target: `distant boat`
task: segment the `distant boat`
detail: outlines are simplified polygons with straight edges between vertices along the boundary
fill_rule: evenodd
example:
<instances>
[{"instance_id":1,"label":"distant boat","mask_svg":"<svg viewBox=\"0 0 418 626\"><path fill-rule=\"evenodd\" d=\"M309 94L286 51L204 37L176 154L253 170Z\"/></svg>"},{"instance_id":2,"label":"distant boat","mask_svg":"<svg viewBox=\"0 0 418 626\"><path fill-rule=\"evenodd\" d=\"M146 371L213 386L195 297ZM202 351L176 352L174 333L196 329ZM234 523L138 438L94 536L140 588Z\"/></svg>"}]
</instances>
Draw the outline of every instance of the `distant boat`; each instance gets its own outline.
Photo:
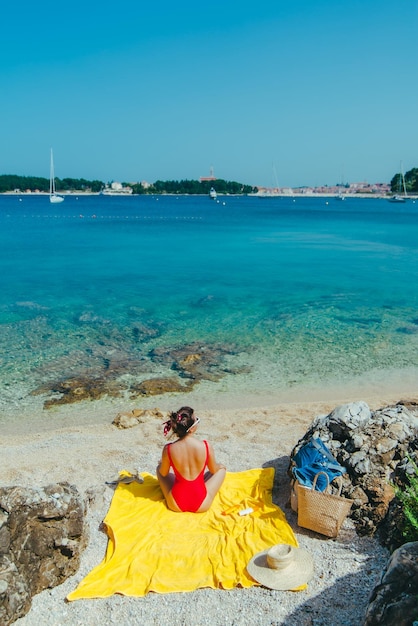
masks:
<instances>
[{"instance_id":1,"label":"distant boat","mask_svg":"<svg viewBox=\"0 0 418 626\"><path fill-rule=\"evenodd\" d=\"M341 182L339 186L338 193L335 197L336 200L343 201L347 198L346 197L342 190L344 188L346 188L346 186L344 182L344 175L342 172Z\"/></svg>"},{"instance_id":2,"label":"distant boat","mask_svg":"<svg viewBox=\"0 0 418 626\"><path fill-rule=\"evenodd\" d=\"M405 203L406 199L404 196L399 195L395 194L395 195L390 198L389 197L389 202L396 203Z\"/></svg>"},{"instance_id":3,"label":"distant boat","mask_svg":"<svg viewBox=\"0 0 418 626\"><path fill-rule=\"evenodd\" d=\"M212 186L209 193L209 197L214 200L218 199L217 198L217 193L216 191Z\"/></svg>"},{"instance_id":4,"label":"distant boat","mask_svg":"<svg viewBox=\"0 0 418 626\"><path fill-rule=\"evenodd\" d=\"M406 190L405 178L402 169L402 162L401 165L401 170L398 179L398 193L389 198L389 202L396 203L404 203L408 198Z\"/></svg>"},{"instance_id":5,"label":"distant boat","mask_svg":"<svg viewBox=\"0 0 418 626\"><path fill-rule=\"evenodd\" d=\"M51 147L50 164L50 191L49 189L50 197L50 202L53 203L60 203L64 201L64 197L56 193L55 186L54 164L53 161L53 152Z\"/></svg>"}]
</instances>

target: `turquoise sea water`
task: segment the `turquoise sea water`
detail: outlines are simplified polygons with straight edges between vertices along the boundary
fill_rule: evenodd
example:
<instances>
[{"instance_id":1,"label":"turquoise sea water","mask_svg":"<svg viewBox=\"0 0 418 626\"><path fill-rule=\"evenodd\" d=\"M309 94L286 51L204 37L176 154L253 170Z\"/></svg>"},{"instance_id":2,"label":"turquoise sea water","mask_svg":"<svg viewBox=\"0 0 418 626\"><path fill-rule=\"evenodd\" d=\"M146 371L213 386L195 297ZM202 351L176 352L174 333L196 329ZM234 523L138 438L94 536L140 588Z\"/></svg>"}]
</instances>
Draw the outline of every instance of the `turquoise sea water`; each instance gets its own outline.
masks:
<instances>
[{"instance_id":1,"label":"turquoise sea water","mask_svg":"<svg viewBox=\"0 0 418 626\"><path fill-rule=\"evenodd\" d=\"M381 372L414 372L418 365L418 203L393 204L381 199L348 199L344 202L321 198L276 198L226 197L214 202L205 197L138 197L68 196L62 205L52 206L46 196L1 196L0 205L0 410L31 406L33 390L75 377L113 381L125 391L140 381L159 376L175 377L179 373L169 351L182 348L194 355L198 348L211 354L209 380L203 383L210 393L256 393L266 396L285 390L347 384L355 378L376 380Z\"/></svg>"}]
</instances>

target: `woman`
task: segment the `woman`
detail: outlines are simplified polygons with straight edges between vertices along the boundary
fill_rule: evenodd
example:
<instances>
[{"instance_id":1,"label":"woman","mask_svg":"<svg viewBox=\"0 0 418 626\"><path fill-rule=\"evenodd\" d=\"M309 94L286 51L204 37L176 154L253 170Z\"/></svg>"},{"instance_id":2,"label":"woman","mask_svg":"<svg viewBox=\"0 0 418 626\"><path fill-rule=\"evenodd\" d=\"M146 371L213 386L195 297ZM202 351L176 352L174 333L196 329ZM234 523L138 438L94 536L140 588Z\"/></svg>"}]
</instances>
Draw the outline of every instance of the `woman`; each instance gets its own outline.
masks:
<instances>
[{"instance_id":1,"label":"woman","mask_svg":"<svg viewBox=\"0 0 418 626\"><path fill-rule=\"evenodd\" d=\"M224 480L226 472L226 467L216 462L212 446L206 441L200 441L194 437L200 420L194 416L194 410L189 407L182 407L179 411L171 413L170 418L164 425L164 432L166 436L171 429L178 438L176 442L164 446L161 461L157 468L157 476L169 509L176 512L204 512L209 509ZM209 472L205 475L206 466Z\"/></svg>"}]
</instances>

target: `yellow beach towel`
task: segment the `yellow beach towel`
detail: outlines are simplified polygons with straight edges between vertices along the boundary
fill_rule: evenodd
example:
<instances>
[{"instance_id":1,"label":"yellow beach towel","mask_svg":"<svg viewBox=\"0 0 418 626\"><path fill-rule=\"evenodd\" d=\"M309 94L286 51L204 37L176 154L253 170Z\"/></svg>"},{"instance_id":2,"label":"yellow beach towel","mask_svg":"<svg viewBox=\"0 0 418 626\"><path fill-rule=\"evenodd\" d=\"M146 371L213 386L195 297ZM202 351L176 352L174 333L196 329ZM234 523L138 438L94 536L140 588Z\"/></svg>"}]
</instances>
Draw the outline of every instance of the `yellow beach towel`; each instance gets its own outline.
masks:
<instances>
[{"instance_id":1,"label":"yellow beach towel","mask_svg":"<svg viewBox=\"0 0 418 626\"><path fill-rule=\"evenodd\" d=\"M209 511L202 513L178 513L168 510L156 477L143 472L144 483L119 484L113 497L105 522L109 538L106 554L102 563L93 569L67 598L71 601L84 598L106 597L116 593L133 596L144 596L150 591L162 593L191 591L203 587L230 589L238 586L249 587L257 584L246 571L247 562L257 553L278 543L286 543L297 547L297 541L282 511L272 503L271 495L275 469L267 468L228 474ZM254 508L252 513L240 517L237 509L223 514L237 504L239 509Z\"/></svg>"}]
</instances>

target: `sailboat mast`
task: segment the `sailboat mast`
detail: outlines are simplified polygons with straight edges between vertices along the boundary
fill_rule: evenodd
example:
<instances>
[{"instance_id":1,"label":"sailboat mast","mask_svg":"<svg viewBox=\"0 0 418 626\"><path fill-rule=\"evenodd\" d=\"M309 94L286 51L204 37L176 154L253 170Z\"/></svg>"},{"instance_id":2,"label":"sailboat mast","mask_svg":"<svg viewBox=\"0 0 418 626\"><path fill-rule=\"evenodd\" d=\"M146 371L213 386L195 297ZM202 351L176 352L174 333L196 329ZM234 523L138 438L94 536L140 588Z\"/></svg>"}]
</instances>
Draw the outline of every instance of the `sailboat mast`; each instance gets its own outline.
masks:
<instances>
[{"instance_id":1,"label":"sailboat mast","mask_svg":"<svg viewBox=\"0 0 418 626\"><path fill-rule=\"evenodd\" d=\"M405 198L407 195L406 189L405 178L403 172L403 165L401 160L400 165L401 174L400 172L401 179L401 183L403 186L403 191Z\"/></svg>"},{"instance_id":2,"label":"sailboat mast","mask_svg":"<svg viewBox=\"0 0 418 626\"><path fill-rule=\"evenodd\" d=\"M275 164L276 163L272 162L272 167L273 181L273 185L277 190L278 192L279 188L279 185L277 173L276 169Z\"/></svg>"},{"instance_id":3,"label":"sailboat mast","mask_svg":"<svg viewBox=\"0 0 418 626\"><path fill-rule=\"evenodd\" d=\"M53 152L51 147L50 154L50 194L53 194L55 191L54 170L53 161Z\"/></svg>"},{"instance_id":4,"label":"sailboat mast","mask_svg":"<svg viewBox=\"0 0 418 626\"><path fill-rule=\"evenodd\" d=\"M49 198L51 203L60 203L64 201L64 197L62 195L56 194L55 185L54 163L53 162L53 152L51 147L50 164L50 191Z\"/></svg>"}]
</instances>

